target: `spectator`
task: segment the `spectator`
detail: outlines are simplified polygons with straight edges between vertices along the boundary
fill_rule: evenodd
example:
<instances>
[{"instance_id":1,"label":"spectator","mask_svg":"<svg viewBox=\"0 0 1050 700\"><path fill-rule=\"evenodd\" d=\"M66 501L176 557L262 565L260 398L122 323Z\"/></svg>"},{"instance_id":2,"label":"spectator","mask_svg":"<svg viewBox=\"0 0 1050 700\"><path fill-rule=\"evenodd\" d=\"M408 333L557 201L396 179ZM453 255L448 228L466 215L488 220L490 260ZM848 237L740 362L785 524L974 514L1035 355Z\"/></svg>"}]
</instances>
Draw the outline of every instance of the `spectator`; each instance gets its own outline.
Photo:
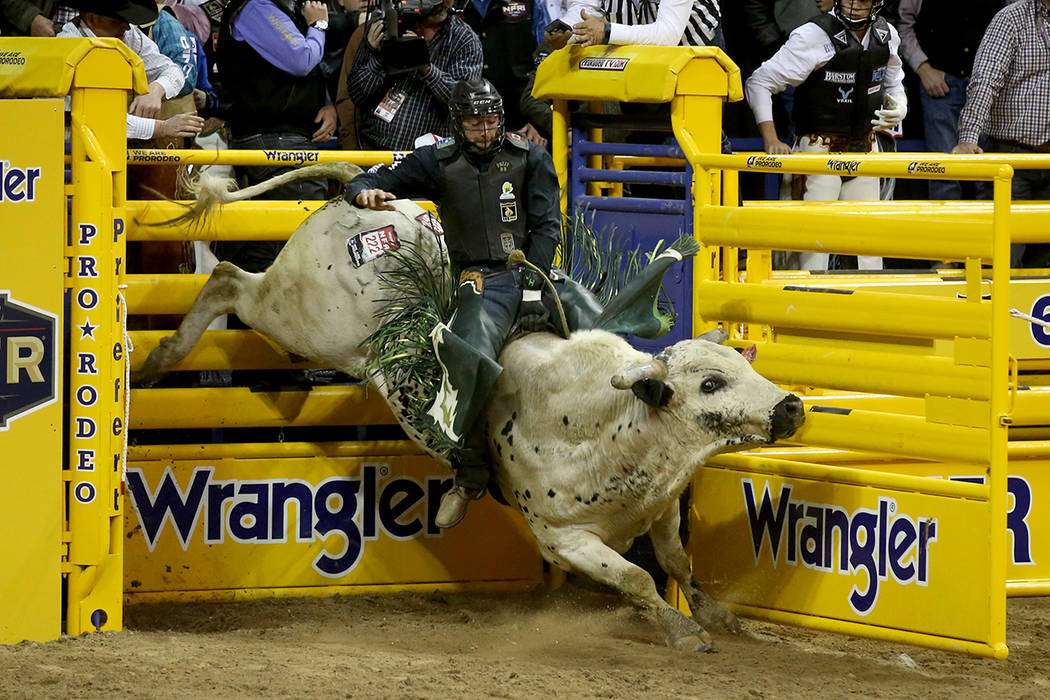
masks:
<instances>
[{"instance_id":1,"label":"spectator","mask_svg":"<svg viewBox=\"0 0 1050 700\"><path fill-rule=\"evenodd\" d=\"M223 13L218 44L218 62L225 92L230 101L227 118L231 134L230 147L236 149L313 149L315 144L327 142L336 132L336 112L326 93L324 77L320 68L327 26L327 7L324 3L307 0L296 13L290 0L231 0ZM222 242L218 248L220 257L250 272L265 271L283 246L281 242L241 242ZM293 200L325 200L329 194L325 180L306 180L279 186L262 196L268 199ZM280 166L249 166L235 169L245 185L252 185L289 170Z\"/></svg>"},{"instance_id":2,"label":"spectator","mask_svg":"<svg viewBox=\"0 0 1050 700\"><path fill-rule=\"evenodd\" d=\"M182 71L185 83L176 97L183 97L191 94L196 84L198 73L198 62L195 44L188 31L179 21L171 8L162 4L158 6L156 20L139 26L144 33L157 44L159 50L176 64Z\"/></svg>"},{"instance_id":3,"label":"spectator","mask_svg":"<svg viewBox=\"0 0 1050 700\"><path fill-rule=\"evenodd\" d=\"M452 87L459 81L479 79L482 73L483 55L480 40L464 21L448 12L453 0L421 0L422 16L418 19L417 33L425 40L430 62L415 70L404 72L387 71L381 55L384 31L382 22L374 17L366 30L366 40L361 42L347 79L348 94L359 110L358 138L361 148L372 150L408 150L413 148L416 138L428 133L447 136L453 133L449 110Z\"/></svg>"},{"instance_id":4,"label":"spectator","mask_svg":"<svg viewBox=\"0 0 1050 700\"><path fill-rule=\"evenodd\" d=\"M366 30L367 0L343 0L346 11L355 15L353 21L355 28L351 34L345 47L342 59L341 70L337 78L336 105L339 123L338 134L339 147L344 150L358 150L357 109L347 90L347 79Z\"/></svg>"},{"instance_id":5,"label":"spectator","mask_svg":"<svg viewBox=\"0 0 1050 700\"><path fill-rule=\"evenodd\" d=\"M929 151L948 153L959 141L957 125L966 99L966 91L978 47L988 25L995 13L1004 6L1004 0L902 0L900 4L901 56L921 80L920 92L926 146ZM930 180L928 184L930 200L954 200L962 198L963 185L960 181Z\"/></svg>"},{"instance_id":6,"label":"spectator","mask_svg":"<svg viewBox=\"0 0 1050 700\"><path fill-rule=\"evenodd\" d=\"M328 18L329 24L326 37L324 56L321 61L321 69L325 78L327 94L334 98L340 90L340 75L348 45L363 19L362 11L366 5L366 0L326 0L328 7Z\"/></svg>"},{"instance_id":7,"label":"spectator","mask_svg":"<svg viewBox=\"0 0 1050 700\"><path fill-rule=\"evenodd\" d=\"M573 24L573 34L582 46L601 45L640 45L687 46L722 45L720 28L721 12L718 0L579 0L569 6L564 20L569 24L579 16L579 21Z\"/></svg>"},{"instance_id":8,"label":"spectator","mask_svg":"<svg viewBox=\"0 0 1050 700\"><path fill-rule=\"evenodd\" d=\"M533 23L534 17L538 12L546 15L546 7L543 0L534 4L534 0L469 0L465 5L462 17L480 38L484 56L483 77L490 81L503 98L507 125L510 130L516 131L524 127L526 123L519 106L524 86L533 67L533 55L536 45Z\"/></svg>"},{"instance_id":9,"label":"spectator","mask_svg":"<svg viewBox=\"0 0 1050 700\"><path fill-rule=\"evenodd\" d=\"M126 0L115 2L104 0L76 0L75 4L82 14L63 26L58 37L106 37L119 38L142 59L148 82L148 93L134 97L130 105L127 120L127 135L128 139L174 138L192 136L200 131L204 121L192 112L180 113L161 119L164 102L177 96L183 88L185 81L182 73L174 63L160 52L156 44L134 25L153 21L159 12L153 0Z\"/></svg>"},{"instance_id":10,"label":"spectator","mask_svg":"<svg viewBox=\"0 0 1050 700\"><path fill-rule=\"evenodd\" d=\"M895 29L878 16L882 0L835 0L832 13L822 14L793 31L784 46L754 72L745 85L747 97L768 153L810 152L829 153L878 151L874 131L894 127L904 119L907 101L902 84L903 72L898 52L899 37ZM836 175L794 175L790 180L792 199L811 201L858 200L877 201L879 197L879 178L843 178ZM793 114L798 133L793 150L780 141L772 115L772 96L790 85L797 86ZM828 253L790 253L780 265L797 269L828 269ZM858 256L859 269L882 269L880 257Z\"/></svg>"},{"instance_id":11,"label":"spectator","mask_svg":"<svg viewBox=\"0 0 1050 700\"><path fill-rule=\"evenodd\" d=\"M77 14L76 10L67 5L57 3L53 0L0 0L0 34L9 36L54 37L68 21L72 20Z\"/></svg>"},{"instance_id":12,"label":"spectator","mask_svg":"<svg viewBox=\"0 0 1050 700\"><path fill-rule=\"evenodd\" d=\"M460 446L450 456L456 473L454 488L443 497L435 522L440 528L452 527L462 518L471 499L480 498L489 480L484 426L477 424L501 369L496 360L515 319L532 331L545 327L549 315L540 299L543 276L548 274L560 239L559 185L551 157L545 150L514 133L505 134L501 98L486 80L460 81L452 91L450 104L456 139L414 150L393 170L386 167L357 176L346 189L347 200L362 208L394 209L386 202L398 196L425 196L438 204L452 267L460 282L457 309L449 326L438 325L433 332L435 349L445 374L440 392L430 412L439 430ZM507 255L516 249L524 251L531 267L509 264Z\"/></svg>"},{"instance_id":13,"label":"spectator","mask_svg":"<svg viewBox=\"0 0 1050 700\"><path fill-rule=\"evenodd\" d=\"M156 43L159 51L170 59L182 72L185 84L175 97L163 101L158 118L164 119L179 113L192 113L198 109L192 93L199 74L195 41L177 19L173 10L162 4L158 4L158 13L153 20L139 26L149 39ZM128 198L137 199L176 198L180 167L184 170L185 166L173 164L129 165ZM175 269L169 269L147 263L143 267L151 272L177 272L177 261L181 254L171 255L171 253L181 253L181 244L173 245L168 243L169 250L161 253L160 258L167 258ZM141 145L145 148L183 148L187 145L183 137L161 137L148 140ZM166 246L158 244L149 246L149 250L157 250Z\"/></svg>"},{"instance_id":14,"label":"spectator","mask_svg":"<svg viewBox=\"0 0 1050 700\"><path fill-rule=\"evenodd\" d=\"M968 88L967 99L959 118L959 141L952 153L977 154L984 152L977 142L982 133L990 136L988 151L1004 153L1050 153L1050 11L1050 0L1017 0L998 12L991 21L977 51ZM1019 170L1015 170L1011 193L1015 200L1050 200L1050 170ZM1012 244L1011 249L1011 267L1050 267L1050 243L1034 244Z\"/></svg>"},{"instance_id":15,"label":"spectator","mask_svg":"<svg viewBox=\"0 0 1050 700\"><path fill-rule=\"evenodd\" d=\"M813 18L816 14L827 12L832 9L833 0L745 0L744 7L746 19L764 59L771 57L785 42L792 31Z\"/></svg>"}]
</instances>

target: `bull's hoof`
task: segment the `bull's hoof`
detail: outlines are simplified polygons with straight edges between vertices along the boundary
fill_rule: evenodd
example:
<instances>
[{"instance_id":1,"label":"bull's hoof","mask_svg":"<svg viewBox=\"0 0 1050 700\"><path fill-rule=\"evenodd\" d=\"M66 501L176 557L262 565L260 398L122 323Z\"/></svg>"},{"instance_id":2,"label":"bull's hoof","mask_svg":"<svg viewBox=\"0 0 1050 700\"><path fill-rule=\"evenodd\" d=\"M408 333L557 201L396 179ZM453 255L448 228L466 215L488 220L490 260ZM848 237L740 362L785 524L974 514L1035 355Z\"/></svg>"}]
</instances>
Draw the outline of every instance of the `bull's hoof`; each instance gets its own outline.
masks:
<instances>
[{"instance_id":1,"label":"bull's hoof","mask_svg":"<svg viewBox=\"0 0 1050 700\"><path fill-rule=\"evenodd\" d=\"M710 652L714 650L714 643L710 638L704 639L696 635L690 635L670 642L670 646L676 649L689 652Z\"/></svg>"},{"instance_id":2,"label":"bull's hoof","mask_svg":"<svg viewBox=\"0 0 1050 700\"><path fill-rule=\"evenodd\" d=\"M730 632L739 635L742 631L742 627L740 622L736 615L729 609L720 605L715 609L711 610L708 618L703 621L705 627L713 625L717 625Z\"/></svg>"}]
</instances>

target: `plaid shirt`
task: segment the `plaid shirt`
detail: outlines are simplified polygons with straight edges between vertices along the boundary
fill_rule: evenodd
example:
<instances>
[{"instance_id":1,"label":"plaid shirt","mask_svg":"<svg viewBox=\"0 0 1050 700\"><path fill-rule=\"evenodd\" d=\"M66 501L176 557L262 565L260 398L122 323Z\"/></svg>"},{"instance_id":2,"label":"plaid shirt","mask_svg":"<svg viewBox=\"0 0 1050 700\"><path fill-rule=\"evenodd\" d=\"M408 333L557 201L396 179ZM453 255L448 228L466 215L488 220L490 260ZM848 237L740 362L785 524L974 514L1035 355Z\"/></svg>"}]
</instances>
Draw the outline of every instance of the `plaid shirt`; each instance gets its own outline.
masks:
<instances>
[{"instance_id":1,"label":"plaid shirt","mask_svg":"<svg viewBox=\"0 0 1050 700\"><path fill-rule=\"evenodd\" d=\"M412 150L417 137L427 133L434 133L440 136L452 136L448 104L454 84L460 80L479 79L482 73L482 46L477 36L460 17L453 16L434 36L428 44L432 68L425 77L418 71L388 77L366 39L361 41L347 80L348 93L362 115L359 124L361 135L369 141L391 150ZM389 122L376 114L376 108L387 94L403 93L404 99Z\"/></svg>"},{"instance_id":2,"label":"plaid shirt","mask_svg":"<svg viewBox=\"0 0 1050 700\"><path fill-rule=\"evenodd\" d=\"M1037 146L1050 142L1050 15L1041 0L1020 0L1008 5L995 16L989 25L976 55L965 106L959 119L959 141L976 144L980 135Z\"/></svg>"}]
</instances>

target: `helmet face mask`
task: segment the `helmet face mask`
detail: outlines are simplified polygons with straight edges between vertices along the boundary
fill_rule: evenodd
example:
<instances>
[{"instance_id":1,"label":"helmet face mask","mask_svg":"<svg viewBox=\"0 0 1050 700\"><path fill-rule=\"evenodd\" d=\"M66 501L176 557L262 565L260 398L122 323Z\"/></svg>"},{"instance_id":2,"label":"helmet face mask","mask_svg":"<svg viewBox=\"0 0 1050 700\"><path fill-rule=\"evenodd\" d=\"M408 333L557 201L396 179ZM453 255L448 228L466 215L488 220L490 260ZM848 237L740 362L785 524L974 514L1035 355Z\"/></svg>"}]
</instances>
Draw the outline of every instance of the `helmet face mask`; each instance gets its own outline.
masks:
<instances>
[{"instance_id":1,"label":"helmet face mask","mask_svg":"<svg viewBox=\"0 0 1050 700\"><path fill-rule=\"evenodd\" d=\"M483 157L489 156L500 149L505 132L505 124L502 99L493 86L486 79L461 81L454 86L450 102L450 110L456 142L469 155ZM484 119L490 116L498 117L496 120Z\"/></svg>"},{"instance_id":2,"label":"helmet face mask","mask_svg":"<svg viewBox=\"0 0 1050 700\"><path fill-rule=\"evenodd\" d=\"M853 6L861 4L862 0L834 0L833 12L836 16L841 21L851 30L859 30L864 29L874 22L882 8L883 4L883 0L871 0L869 9L865 17L859 18L854 18L853 13Z\"/></svg>"}]
</instances>

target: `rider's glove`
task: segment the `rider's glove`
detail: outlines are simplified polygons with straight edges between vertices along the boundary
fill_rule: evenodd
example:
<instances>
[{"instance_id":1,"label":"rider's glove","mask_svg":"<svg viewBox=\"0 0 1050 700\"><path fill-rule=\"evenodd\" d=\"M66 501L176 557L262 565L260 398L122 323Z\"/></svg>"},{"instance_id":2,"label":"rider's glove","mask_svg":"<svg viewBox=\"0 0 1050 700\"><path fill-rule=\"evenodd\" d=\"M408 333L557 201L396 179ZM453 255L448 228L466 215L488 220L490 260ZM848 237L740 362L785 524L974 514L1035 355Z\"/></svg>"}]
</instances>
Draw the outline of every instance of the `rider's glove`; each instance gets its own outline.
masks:
<instances>
[{"instance_id":1,"label":"rider's glove","mask_svg":"<svg viewBox=\"0 0 1050 700\"><path fill-rule=\"evenodd\" d=\"M892 95L886 95L885 100L885 107L874 112L876 119L870 120L874 131L879 131L891 129L897 126L903 119L907 113L907 102L902 99L899 103Z\"/></svg>"},{"instance_id":2,"label":"rider's glove","mask_svg":"<svg viewBox=\"0 0 1050 700\"><path fill-rule=\"evenodd\" d=\"M521 303L518 314L518 323L521 328L527 331L540 331L548 329L551 318L550 313L541 300L542 291L538 289L533 290L527 288L523 290Z\"/></svg>"}]
</instances>

